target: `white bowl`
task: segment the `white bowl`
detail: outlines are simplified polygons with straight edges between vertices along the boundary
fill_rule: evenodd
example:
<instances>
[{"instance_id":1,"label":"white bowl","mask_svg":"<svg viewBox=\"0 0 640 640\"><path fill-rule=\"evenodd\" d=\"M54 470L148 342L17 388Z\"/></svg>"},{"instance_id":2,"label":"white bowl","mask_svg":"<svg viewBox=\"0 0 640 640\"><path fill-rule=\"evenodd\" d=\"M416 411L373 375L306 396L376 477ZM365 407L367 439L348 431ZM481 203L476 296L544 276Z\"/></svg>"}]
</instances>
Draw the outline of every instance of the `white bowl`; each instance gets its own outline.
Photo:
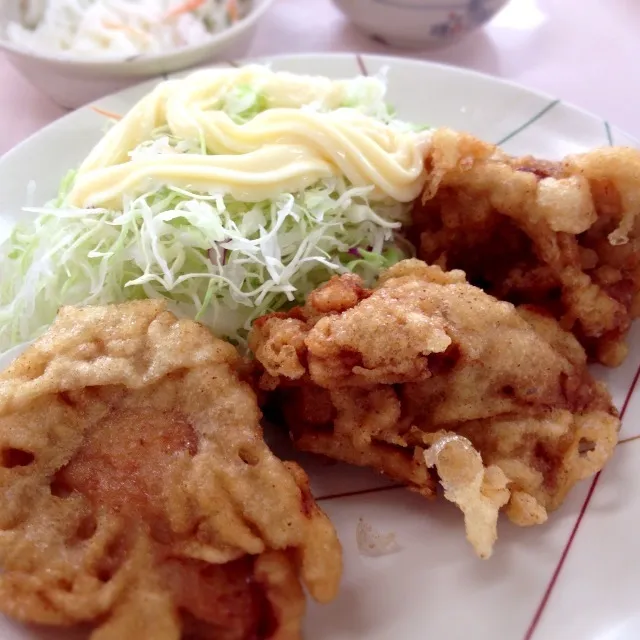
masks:
<instances>
[{"instance_id":1,"label":"white bowl","mask_svg":"<svg viewBox=\"0 0 640 640\"><path fill-rule=\"evenodd\" d=\"M506 4L507 0L332 0L356 26L374 38L384 43L403 48L422 48L439 46L452 43L467 33L483 25Z\"/></svg>"},{"instance_id":2,"label":"white bowl","mask_svg":"<svg viewBox=\"0 0 640 640\"><path fill-rule=\"evenodd\" d=\"M219 60L222 54L232 48L235 55L242 55L242 49L248 45L259 20L275 0L253 0L253 7L247 16L222 32L213 34L209 40L200 44L173 49L161 54L144 54L121 61L108 61L76 58L69 54L36 52L9 41L6 35L6 28L9 22L22 20L21 0L0 0L0 49L4 51L10 62L37 88L46 94L59 105L66 108L76 108L109 94L152 77L185 69L206 61Z\"/></svg>"}]
</instances>

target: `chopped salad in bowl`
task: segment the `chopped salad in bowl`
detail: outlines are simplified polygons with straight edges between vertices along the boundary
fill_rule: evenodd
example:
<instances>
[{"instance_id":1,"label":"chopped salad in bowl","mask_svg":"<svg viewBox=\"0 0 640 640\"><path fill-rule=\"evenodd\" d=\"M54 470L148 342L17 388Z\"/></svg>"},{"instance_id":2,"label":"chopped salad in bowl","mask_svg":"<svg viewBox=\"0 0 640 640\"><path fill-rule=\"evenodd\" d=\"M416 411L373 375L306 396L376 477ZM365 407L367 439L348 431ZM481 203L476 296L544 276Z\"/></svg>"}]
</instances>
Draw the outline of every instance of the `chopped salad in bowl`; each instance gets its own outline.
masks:
<instances>
[{"instance_id":1,"label":"chopped salad in bowl","mask_svg":"<svg viewBox=\"0 0 640 640\"><path fill-rule=\"evenodd\" d=\"M214 34L221 32L245 17L252 8L252 0L48 0L38 3L27 3L27 10L21 21L13 20L8 24L6 31L9 42L36 51L94 58L125 58L141 54L162 53L174 48L202 44Z\"/></svg>"},{"instance_id":2,"label":"chopped salad in bowl","mask_svg":"<svg viewBox=\"0 0 640 640\"><path fill-rule=\"evenodd\" d=\"M147 79L156 78L209 62L244 56L261 20L275 0L3 0L0 4L0 50L28 81L62 107L77 108Z\"/></svg>"}]
</instances>

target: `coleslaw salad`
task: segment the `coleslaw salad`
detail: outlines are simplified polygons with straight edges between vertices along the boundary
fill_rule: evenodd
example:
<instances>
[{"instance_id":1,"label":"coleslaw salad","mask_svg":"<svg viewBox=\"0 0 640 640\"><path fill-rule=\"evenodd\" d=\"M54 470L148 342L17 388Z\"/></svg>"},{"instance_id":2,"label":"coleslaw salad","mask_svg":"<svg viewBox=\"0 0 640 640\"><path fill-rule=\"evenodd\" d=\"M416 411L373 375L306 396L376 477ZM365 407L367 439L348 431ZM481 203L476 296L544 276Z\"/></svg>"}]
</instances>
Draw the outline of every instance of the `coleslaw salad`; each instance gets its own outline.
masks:
<instances>
[{"instance_id":1,"label":"coleslaw salad","mask_svg":"<svg viewBox=\"0 0 640 640\"><path fill-rule=\"evenodd\" d=\"M39 3L30 0L24 24L13 22L7 26L7 35L10 41L41 53L63 52L71 55L103 59L126 58L147 53L161 53L184 46L204 43L214 34L224 30L245 16L251 8L251 0L45 0Z\"/></svg>"}]
</instances>

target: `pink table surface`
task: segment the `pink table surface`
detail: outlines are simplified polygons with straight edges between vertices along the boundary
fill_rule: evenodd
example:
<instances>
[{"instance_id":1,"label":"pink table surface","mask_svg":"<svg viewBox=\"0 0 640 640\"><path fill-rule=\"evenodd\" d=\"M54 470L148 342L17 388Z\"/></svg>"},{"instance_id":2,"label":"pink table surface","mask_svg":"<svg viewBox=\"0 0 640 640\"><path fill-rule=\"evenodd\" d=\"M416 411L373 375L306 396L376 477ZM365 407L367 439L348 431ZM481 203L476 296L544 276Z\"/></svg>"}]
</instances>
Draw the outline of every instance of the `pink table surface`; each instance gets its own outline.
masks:
<instances>
[{"instance_id":1,"label":"pink table surface","mask_svg":"<svg viewBox=\"0 0 640 640\"><path fill-rule=\"evenodd\" d=\"M638 29L640 22L640 2L633 0L514 0L482 30L470 35L455 45L436 51L400 51L374 42L353 28L329 0L278 0L261 22L247 55L254 56L299 52L354 51L412 56L470 68L512 80L545 92L594 112L640 139L640 125L637 106L640 99L640 82L637 69L640 52ZM0 155L5 152L38 129L66 113L23 79L0 53Z\"/></svg>"}]
</instances>

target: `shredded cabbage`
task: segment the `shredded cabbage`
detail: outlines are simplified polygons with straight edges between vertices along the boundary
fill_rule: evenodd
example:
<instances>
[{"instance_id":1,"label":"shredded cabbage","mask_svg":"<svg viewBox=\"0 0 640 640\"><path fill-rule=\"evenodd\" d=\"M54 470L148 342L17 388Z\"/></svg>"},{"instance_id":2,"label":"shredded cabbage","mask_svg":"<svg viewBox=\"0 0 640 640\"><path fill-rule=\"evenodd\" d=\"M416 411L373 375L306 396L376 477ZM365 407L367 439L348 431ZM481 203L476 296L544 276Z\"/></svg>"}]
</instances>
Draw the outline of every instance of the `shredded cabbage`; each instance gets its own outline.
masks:
<instances>
[{"instance_id":1,"label":"shredded cabbage","mask_svg":"<svg viewBox=\"0 0 640 640\"><path fill-rule=\"evenodd\" d=\"M398 231L408 217L409 205L392 201L369 201L373 187L353 187L343 178L326 179L299 193L281 193L277 198L255 204L242 202L220 193L191 192L168 184L156 185L141 196L125 197L121 210L67 207L64 199L73 185L74 171L63 179L58 196L46 207L24 209L38 217L16 227L0 249L0 351L38 336L49 326L62 304L103 304L139 298L164 298L173 312L200 320L217 334L244 348L252 321L261 315L301 302L309 292L336 273L357 272L370 283L379 271L408 256L411 250ZM250 87L234 88L219 106L242 123L269 106L266 97ZM182 140L172 137L166 128L160 128L131 154L206 153L201 140ZM369 78L352 106L388 119L392 116L383 101L384 92L372 90L370 84L381 80Z\"/></svg>"}]
</instances>

